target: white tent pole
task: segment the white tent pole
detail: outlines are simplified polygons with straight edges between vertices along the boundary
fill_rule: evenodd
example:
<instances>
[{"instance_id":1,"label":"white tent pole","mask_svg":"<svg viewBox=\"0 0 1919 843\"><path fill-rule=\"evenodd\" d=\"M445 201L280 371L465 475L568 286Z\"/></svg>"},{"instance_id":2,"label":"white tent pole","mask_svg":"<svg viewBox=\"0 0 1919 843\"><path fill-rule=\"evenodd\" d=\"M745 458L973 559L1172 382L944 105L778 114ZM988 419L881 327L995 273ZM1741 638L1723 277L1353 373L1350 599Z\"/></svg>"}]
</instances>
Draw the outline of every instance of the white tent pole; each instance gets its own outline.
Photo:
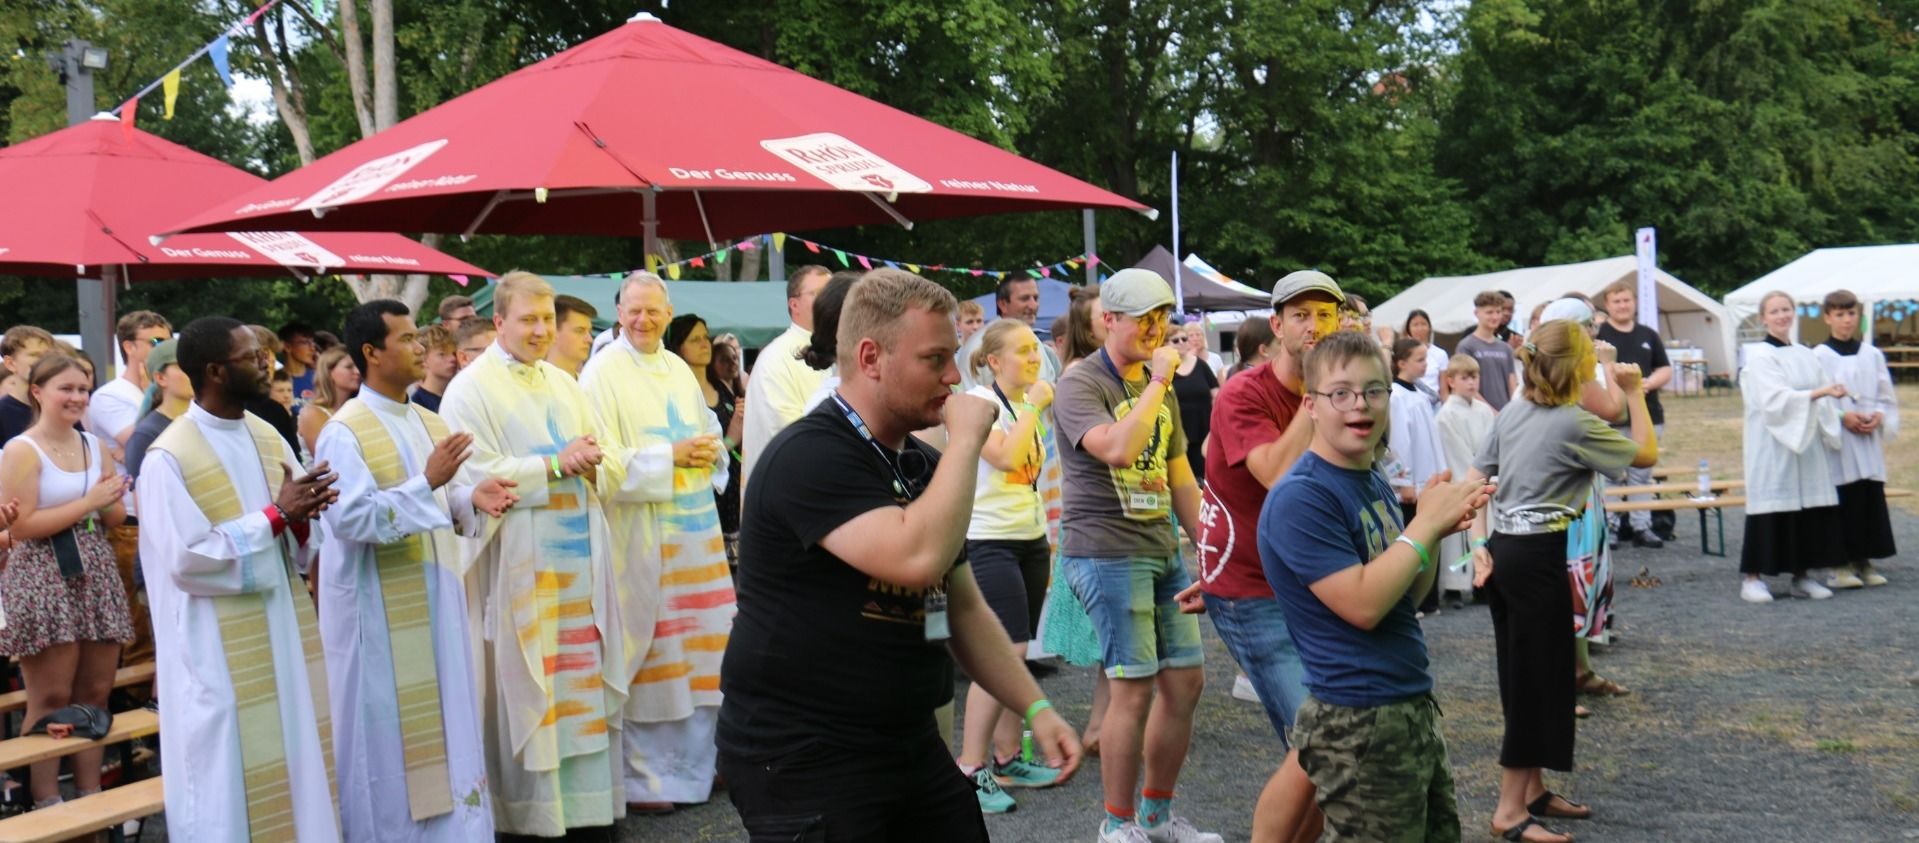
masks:
<instances>
[{"instance_id":1,"label":"white tent pole","mask_svg":"<svg viewBox=\"0 0 1919 843\"><path fill-rule=\"evenodd\" d=\"M1179 270L1179 234L1180 230L1179 217L1178 157L1176 149L1171 153L1171 204L1172 226L1172 257L1174 268L1172 281L1175 295L1175 313L1183 312L1183 286L1181 282L1182 274Z\"/></svg>"}]
</instances>

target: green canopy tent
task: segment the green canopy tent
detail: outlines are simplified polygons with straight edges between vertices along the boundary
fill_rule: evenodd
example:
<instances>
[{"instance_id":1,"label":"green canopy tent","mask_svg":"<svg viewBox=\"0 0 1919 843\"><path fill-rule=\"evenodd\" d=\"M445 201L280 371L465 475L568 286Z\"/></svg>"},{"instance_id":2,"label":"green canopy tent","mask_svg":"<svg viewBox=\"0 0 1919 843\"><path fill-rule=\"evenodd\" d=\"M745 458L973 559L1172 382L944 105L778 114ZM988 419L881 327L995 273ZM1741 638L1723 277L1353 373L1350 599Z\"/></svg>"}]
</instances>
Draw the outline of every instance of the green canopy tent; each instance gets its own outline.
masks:
<instances>
[{"instance_id":1,"label":"green canopy tent","mask_svg":"<svg viewBox=\"0 0 1919 843\"><path fill-rule=\"evenodd\" d=\"M696 314L705 320L712 335L731 333L739 336L744 348L761 348L789 326L784 282L667 281L669 295L676 315ZM604 330L613 324L616 313L614 297L622 282L602 276L543 276L554 288L557 294L575 296L591 304L600 314L594 321L595 331ZM494 285L489 284L473 293L476 310L487 317L493 314Z\"/></svg>"}]
</instances>

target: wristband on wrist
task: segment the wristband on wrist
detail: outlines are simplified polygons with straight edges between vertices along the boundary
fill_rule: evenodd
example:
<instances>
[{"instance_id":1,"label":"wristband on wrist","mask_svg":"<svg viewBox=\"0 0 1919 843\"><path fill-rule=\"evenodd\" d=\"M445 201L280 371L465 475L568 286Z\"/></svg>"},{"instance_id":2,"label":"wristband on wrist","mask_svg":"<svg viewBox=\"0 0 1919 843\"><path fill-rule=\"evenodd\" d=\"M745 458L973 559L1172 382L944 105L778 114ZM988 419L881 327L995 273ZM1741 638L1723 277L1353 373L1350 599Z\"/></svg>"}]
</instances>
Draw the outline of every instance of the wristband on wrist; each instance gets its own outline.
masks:
<instances>
[{"instance_id":1,"label":"wristband on wrist","mask_svg":"<svg viewBox=\"0 0 1919 843\"><path fill-rule=\"evenodd\" d=\"M1157 383L1166 386L1170 386L1170 378L1163 376L1155 375L1149 379L1149 385L1152 383Z\"/></svg>"},{"instance_id":2,"label":"wristband on wrist","mask_svg":"<svg viewBox=\"0 0 1919 843\"><path fill-rule=\"evenodd\" d=\"M549 457L549 462L553 479L562 479L564 475L560 463L560 459L558 455L554 455Z\"/></svg>"},{"instance_id":3,"label":"wristband on wrist","mask_svg":"<svg viewBox=\"0 0 1919 843\"><path fill-rule=\"evenodd\" d=\"M269 504L263 511L269 522L272 533L276 536L282 535L287 526L288 520L284 512L275 504Z\"/></svg>"},{"instance_id":4,"label":"wristband on wrist","mask_svg":"<svg viewBox=\"0 0 1919 843\"><path fill-rule=\"evenodd\" d=\"M1470 543L1472 548L1482 548L1487 546L1488 542L1488 538L1473 538Z\"/></svg>"},{"instance_id":5,"label":"wristband on wrist","mask_svg":"<svg viewBox=\"0 0 1919 843\"><path fill-rule=\"evenodd\" d=\"M1405 543L1415 550L1420 560L1419 570L1423 572L1431 567L1431 558L1429 550L1423 545L1405 533L1401 533L1395 541L1397 543Z\"/></svg>"},{"instance_id":6,"label":"wristband on wrist","mask_svg":"<svg viewBox=\"0 0 1919 843\"><path fill-rule=\"evenodd\" d=\"M1042 697L1031 704L1025 712L1025 721L1030 724L1039 712L1052 709L1054 705L1047 699Z\"/></svg>"}]
</instances>

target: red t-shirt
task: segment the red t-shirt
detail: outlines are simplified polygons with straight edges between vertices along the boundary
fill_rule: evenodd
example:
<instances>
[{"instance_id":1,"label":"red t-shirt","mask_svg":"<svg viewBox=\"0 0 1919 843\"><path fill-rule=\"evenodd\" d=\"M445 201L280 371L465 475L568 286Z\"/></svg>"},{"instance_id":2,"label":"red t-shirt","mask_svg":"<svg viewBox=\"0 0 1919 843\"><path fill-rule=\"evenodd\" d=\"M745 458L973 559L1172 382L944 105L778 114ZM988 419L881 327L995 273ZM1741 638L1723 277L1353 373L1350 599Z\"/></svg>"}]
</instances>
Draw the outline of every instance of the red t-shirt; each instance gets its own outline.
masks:
<instances>
[{"instance_id":1,"label":"red t-shirt","mask_svg":"<svg viewBox=\"0 0 1919 843\"><path fill-rule=\"evenodd\" d=\"M1202 486L1198 548L1202 590L1219 598L1238 599L1275 596L1265 577L1256 539L1258 518L1268 492L1245 463L1252 449L1279 439L1303 402L1301 395L1285 387L1266 364L1231 377L1217 397L1211 414L1211 432L1206 459L1206 478Z\"/></svg>"}]
</instances>

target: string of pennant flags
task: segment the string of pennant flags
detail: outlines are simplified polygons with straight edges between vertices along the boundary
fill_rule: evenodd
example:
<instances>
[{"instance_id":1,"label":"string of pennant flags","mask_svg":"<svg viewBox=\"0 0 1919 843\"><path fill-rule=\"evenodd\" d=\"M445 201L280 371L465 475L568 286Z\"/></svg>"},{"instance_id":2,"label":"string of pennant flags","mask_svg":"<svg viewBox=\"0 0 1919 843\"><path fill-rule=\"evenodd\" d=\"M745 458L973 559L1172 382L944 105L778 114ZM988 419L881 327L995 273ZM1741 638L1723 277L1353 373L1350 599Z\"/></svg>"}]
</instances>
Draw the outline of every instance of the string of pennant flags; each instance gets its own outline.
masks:
<instances>
[{"instance_id":1,"label":"string of pennant flags","mask_svg":"<svg viewBox=\"0 0 1919 843\"><path fill-rule=\"evenodd\" d=\"M129 131L133 128L141 99L157 88L163 90L163 120L173 119L183 70L203 56L208 57L223 84L230 89L233 84L229 60L230 38L240 34L268 11L280 4L284 0L266 0L244 18L225 29L220 35L201 47L164 74L150 82L109 112L120 117L122 123ZM324 8L323 0L312 0L315 14L321 13Z\"/></svg>"},{"instance_id":2,"label":"string of pennant flags","mask_svg":"<svg viewBox=\"0 0 1919 843\"><path fill-rule=\"evenodd\" d=\"M733 252L750 252L766 248L784 251L789 240L794 241L811 253L820 256L823 264L829 254L844 270L856 265L868 270L883 266L919 274L942 273L1000 280L1010 276L1036 279L1058 277L1064 280L1085 266L1099 267L1101 259L1095 254L1083 253L1048 263L1035 261L1031 266L1007 269L994 269L915 262L882 258L846 250L808 239L777 232L770 234L757 235L733 242L709 252L668 263L651 256L648 261L653 271L673 280L679 280L685 270L706 268L709 264L724 265ZM607 273L611 278L621 278L627 273Z\"/></svg>"}]
</instances>

